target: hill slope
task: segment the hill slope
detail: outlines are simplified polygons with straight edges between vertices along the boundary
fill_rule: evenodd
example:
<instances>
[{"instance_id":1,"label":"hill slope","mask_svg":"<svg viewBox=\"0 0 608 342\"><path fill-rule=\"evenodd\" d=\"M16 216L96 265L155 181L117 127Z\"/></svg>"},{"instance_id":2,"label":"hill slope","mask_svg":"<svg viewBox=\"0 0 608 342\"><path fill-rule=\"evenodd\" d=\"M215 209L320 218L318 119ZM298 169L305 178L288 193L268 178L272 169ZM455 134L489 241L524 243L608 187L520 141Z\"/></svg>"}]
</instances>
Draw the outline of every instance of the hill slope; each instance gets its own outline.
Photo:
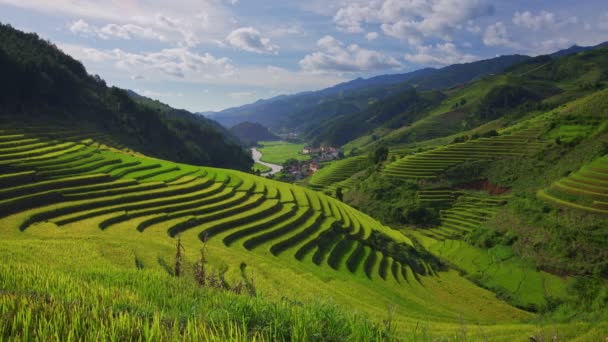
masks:
<instances>
[{"instance_id":1,"label":"hill slope","mask_svg":"<svg viewBox=\"0 0 608 342\"><path fill-rule=\"evenodd\" d=\"M397 93L413 85L424 90L447 88L471 81L487 75L502 72L505 68L530 58L520 55L498 57L483 61L455 65L439 69L427 68L404 74L388 75L383 75L364 80L358 79L340 84L323 90L273 98L268 100L261 100L251 104L214 113L205 114L226 126L232 126L240 122L249 121L259 122L276 131L281 129L294 130L309 130L323 126L323 122L330 120L341 115L353 114L365 109L372 103Z\"/></svg>"},{"instance_id":2,"label":"hill slope","mask_svg":"<svg viewBox=\"0 0 608 342\"><path fill-rule=\"evenodd\" d=\"M0 25L0 73L4 76L0 86L0 115L28 122L45 121L74 122L106 132L127 147L150 155L181 162L249 170L252 162L248 154L238 146L226 132L213 122L182 110L176 110L160 103L153 104L149 101L134 101L128 92L114 87L108 88L100 77L88 75L82 64L34 34L25 34L6 25Z\"/></svg>"},{"instance_id":3,"label":"hill slope","mask_svg":"<svg viewBox=\"0 0 608 342\"><path fill-rule=\"evenodd\" d=\"M278 140L278 137L271 133L267 128L262 125L258 123L242 122L230 128L230 133L232 134L245 144L250 145L257 143L259 141L269 141Z\"/></svg>"},{"instance_id":4,"label":"hill slope","mask_svg":"<svg viewBox=\"0 0 608 342\"><path fill-rule=\"evenodd\" d=\"M448 269L402 234L379 223L367 215L324 195L302 188L234 171L177 164L147 157L128 155L111 148L112 140L102 135L93 139L82 137L90 132L75 131L70 127L40 125L25 129L8 121L0 126L0 154L3 188L0 192L1 257L3 261L3 279L10 280L3 287L18 295L22 293L21 277L28 277L48 260L56 260L41 279L28 281L28 288L45 286L60 286L55 277L64 274L73 282L85 285L87 277L66 271L74 268L72 260L85 260L80 272L94 272L113 278L112 271L133 277L143 269L149 283L170 282L175 237L179 235L186 254L184 269L186 275L192 276L190 268L203 241L207 241L209 271L221 270L223 279L232 284L243 278L243 269L254 278L257 291L271 297L285 297L304 302L331 296L337 304L352 306L373 317L382 317L385 308L375 302L391 303L401 308L393 319L402 332L412 330L420 318L434 326L432 335L450 334L460 328L462 317L485 325L500 322L507 325L487 325L480 333L497 332L525 335L531 327L525 325L509 325L530 315L505 304ZM111 304L119 313L121 305L137 305L120 295ZM352 291L371 301L353 301ZM188 291L195 291L195 282L183 281ZM14 267L20 267L19 279L10 273ZM32 302L38 310L45 310L46 304ZM31 251L24 255L18 252L23 247ZM91 289L94 299L98 297L94 285ZM57 300L65 300L62 294L55 293ZM128 285L135 294L141 291Z\"/></svg>"}]
</instances>

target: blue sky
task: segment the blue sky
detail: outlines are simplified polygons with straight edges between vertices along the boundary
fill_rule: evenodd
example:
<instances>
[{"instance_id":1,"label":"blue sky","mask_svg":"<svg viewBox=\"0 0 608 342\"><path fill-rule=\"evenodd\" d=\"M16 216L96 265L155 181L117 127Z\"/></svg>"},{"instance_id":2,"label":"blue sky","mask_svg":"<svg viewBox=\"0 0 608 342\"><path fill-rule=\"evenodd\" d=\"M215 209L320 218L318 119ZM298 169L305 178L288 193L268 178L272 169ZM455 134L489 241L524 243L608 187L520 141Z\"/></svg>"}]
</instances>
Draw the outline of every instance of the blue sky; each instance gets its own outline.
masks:
<instances>
[{"instance_id":1,"label":"blue sky","mask_svg":"<svg viewBox=\"0 0 608 342\"><path fill-rule=\"evenodd\" d=\"M514 53L536 55L551 52L574 45L592 45L608 40L608 1L518 0L501 1L479 0L307 0L303 1L287 0L117 0L103 1L81 0L0 0L0 21L29 32L36 32L84 63L90 73L98 74L110 84L134 90L177 107L195 111L217 110L283 94L320 89L357 77L412 71L427 66L437 67Z\"/></svg>"}]
</instances>

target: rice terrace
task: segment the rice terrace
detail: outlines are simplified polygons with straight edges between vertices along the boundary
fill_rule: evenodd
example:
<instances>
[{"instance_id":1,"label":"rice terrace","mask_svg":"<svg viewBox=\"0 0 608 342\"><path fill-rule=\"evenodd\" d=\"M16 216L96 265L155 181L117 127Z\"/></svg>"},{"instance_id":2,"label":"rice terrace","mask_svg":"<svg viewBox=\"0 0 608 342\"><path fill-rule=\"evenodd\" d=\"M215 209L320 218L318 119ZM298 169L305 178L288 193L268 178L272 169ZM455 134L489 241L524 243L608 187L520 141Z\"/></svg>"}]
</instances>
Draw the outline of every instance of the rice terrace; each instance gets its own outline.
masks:
<instances>
[{"instance_id":1,"label":"rice terrace","mask_svg":"<svg viewBox=\"0 0 608 342\"><path fill-rule=\"evenodd\" d=\"M0 300L0 341L608 341L608 57L607 4L593 0L583 6L559 2L442 1L300 2L253 1L101 2L67 0L50 6L43 1L0 1Z\"/></svg>"}]
</instances>

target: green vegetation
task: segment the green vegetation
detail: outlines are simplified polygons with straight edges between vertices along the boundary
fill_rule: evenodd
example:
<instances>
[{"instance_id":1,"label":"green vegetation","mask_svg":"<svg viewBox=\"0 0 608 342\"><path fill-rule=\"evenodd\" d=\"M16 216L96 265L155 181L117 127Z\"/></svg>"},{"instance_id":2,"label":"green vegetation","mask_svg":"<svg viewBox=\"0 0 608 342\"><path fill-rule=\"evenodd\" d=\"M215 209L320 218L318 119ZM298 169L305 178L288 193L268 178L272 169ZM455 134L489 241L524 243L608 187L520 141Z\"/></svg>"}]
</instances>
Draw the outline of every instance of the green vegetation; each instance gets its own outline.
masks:
<instances>
[{"instance_id":1,"label":"green vegetation","mask_svg":"<svg viewBox=\"0 0 608 342\"><path fill-rule=\"evenodd\" d=\"M203 330L210 340L256 336L262 339L287 339L305 335L313 339L376 339L409 332L415 336L461 336L462 319L484 328L466 333L472 339L489 333L523 337L544 327L519 322L532 316L505 304L448 269L405 236L382 225L370 217L331 198L306 189L229 170L193 167L139 156L129 156L88 140L76 150L65 144L51 150L32 143L30 139L52 144L46 137L22 129L4 128L0 140L7 145L22 146L18 155L12 149L1 155L4 180L12 182L0 193L2 276L1 310L17 325L2 326L3 335L18 339L29 336L70 335L86 338L96 328L97 336L192 337ZM233 289L241 281L254 279L257 296L253 298L214 288L199 288L191 274L202 240L207 240L209 270L226 280L226 286ZM104 160L118 159L119 163L62 176L62 164L89 158L91 152ZM173 277L174 239L178 232L184 249L182 277ZM135 161L140 162L113 176L102 171ZM352 291L357 291L375 302L353 301ZM408 309L390 315L384 305L393 305ZM43 168L59 171L54 176L41 174ZM357 313L345 314L340 308L349 305ZM325 314L324 327L311 329ZM81 325L91 317L95 317L85 330ZM589 324L571 333L591 330ZM392 317L388 329L383 317ZM426 322L424 328L416 327L421 319ZM139 165L159 166L142 169Z\"/></svg>"},{"instance_id":2,"label":"green vegetation","mask_svg":"<svg viewBox=\"0 0 608 342\"><path fill-rule=\"evenodd\" d=\"M258 141L267 141L278 140L279 138L271 133L267 128L262 125L258 123L242 122L230 128L229 132L236 137L244 144L250 146L256 145Z\"/></svg>"},{"instance_id":3,"label":"green vegetation","mask_svg":"<svg viewBox=\"0 0 608 342\"><path fill-rule=\"evenodd\" d=\"M271 168L264 165L258 163L254 163L252 170L257 173L257 172L261 173L265 173L271 171Z\"/></svg>"},{"instance_id":4,"label":"green vegetation","mask_svg":"<svg viewBox=\"0 0 608 342\"><path fill-rule=\"evenodd\" d=\"M305 145L300 143L295 143L283 141L260 141L258 150L262 153L262 161L269 163L281 165L290 159L303 160L309 160L311 156L302 154L302 151Z\"/></svg>"}]
</instances>

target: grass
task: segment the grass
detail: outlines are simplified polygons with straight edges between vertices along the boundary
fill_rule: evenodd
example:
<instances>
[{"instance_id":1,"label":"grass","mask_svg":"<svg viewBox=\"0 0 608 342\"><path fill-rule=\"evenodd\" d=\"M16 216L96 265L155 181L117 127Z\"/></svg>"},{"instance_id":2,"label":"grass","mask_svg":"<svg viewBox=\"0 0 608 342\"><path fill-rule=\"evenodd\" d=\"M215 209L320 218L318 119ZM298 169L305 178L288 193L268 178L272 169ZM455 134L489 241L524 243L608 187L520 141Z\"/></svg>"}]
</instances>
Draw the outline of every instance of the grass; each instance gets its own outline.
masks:
<instances>
[{"instance_id":1,"label":"grass","mask_svg":"<svg viewBox=\"0 0 608 342\"><path fill-rule=\"evenodd\" d=\"M292 143L284 141L263 141L258 143L261 147L257 149L262 153L261 160L268 163L281 165L289 159L305 160L309 160L311 156L302 154L302 151L305 145L304 144Z\"/></svg>"},{"instance_id":2,"label":"grass","mask_svg":"<svg viewBox=\"0 0 608 342\"><path fill-rule=\"evenodd\" d=\"M0 334L3 340L56 339L88 339L253 340L375 340L405 335L412 340L444 338L467 340L491 336L522 339L543 327L531 323L534 315L511 306L452 270L427 270L428 275L416 274L407 263L397 263L392 251L371 248L369 238L373 232L384 234L391 240L413 246L411 239L345 204L314 191L236 171L183 165L107 149L94 151L107 160L119 159L121 164L139 163L126 169L110 170L107 165L52 179L42 176L29 183L1 189L2 201L18 201L20 206L0 213ZM228 284L233 285L246 278L255 282L257 297L198 287L192 273L205 231L212 234L207 244L208 268L216 273L222 271ZM184 249L184 277L177 278L172 275L175 247L174 235L179 232ZM60 165L68 160L53 149L35 155L47 161L60 160L46 165ZM25 172L19 160L3 164L3 175ZM594 333L592 325L581 325L568 334ZM36 174L41 165L29 164L25 167ZM44 140L45 136L23 132L24 136ZM7 133L2 142L12 142ZM463 326L470 330L463 335Z\"/></svg>"},{"instance_id":3,"label":"grass","mask_svg":"<svg viewBox=\"0 0 608 342\"><path fill-rule=\"evenodd\" d=\"M259 163L254 163L252 170L255 172L259 171L261 173L265 173L271 171L271 168L267 166L263 165Z\"/></svg>"}]
</instances>

